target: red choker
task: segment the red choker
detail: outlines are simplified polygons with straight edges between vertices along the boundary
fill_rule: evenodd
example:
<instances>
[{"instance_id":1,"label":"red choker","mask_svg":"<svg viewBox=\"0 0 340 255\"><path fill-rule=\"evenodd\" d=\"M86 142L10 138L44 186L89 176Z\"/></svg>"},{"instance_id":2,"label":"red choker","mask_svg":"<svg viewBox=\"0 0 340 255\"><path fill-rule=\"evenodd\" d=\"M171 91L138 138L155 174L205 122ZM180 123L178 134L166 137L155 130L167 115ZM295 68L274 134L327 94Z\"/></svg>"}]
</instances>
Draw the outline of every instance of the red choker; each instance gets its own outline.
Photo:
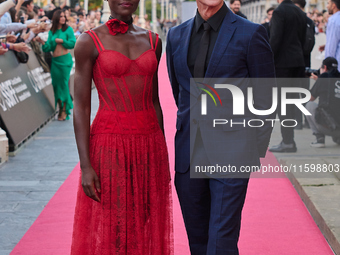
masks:
<instances>
[{"instance_id":1,"label":"red choker","mask_svg":"<svg viewBox=\"0 0 340 255\"><path fill-rule=\"evenodd\" d=\"M112 35L116 35L117 33L121 33L123 34L127 32L128 28L129 25L126 23L120 20L116 19L109 19L106 23L106 25L109 29L110 34Z\"/></svg>"}]
</instances>

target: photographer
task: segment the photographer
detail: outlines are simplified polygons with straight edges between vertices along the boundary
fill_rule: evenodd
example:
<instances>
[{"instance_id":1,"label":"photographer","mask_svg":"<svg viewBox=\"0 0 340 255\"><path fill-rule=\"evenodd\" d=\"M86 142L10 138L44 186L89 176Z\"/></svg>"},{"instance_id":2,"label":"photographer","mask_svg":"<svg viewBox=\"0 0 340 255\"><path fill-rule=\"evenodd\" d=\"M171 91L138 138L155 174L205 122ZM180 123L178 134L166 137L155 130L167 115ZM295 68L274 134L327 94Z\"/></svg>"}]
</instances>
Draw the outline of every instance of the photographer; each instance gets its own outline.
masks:
<instances>
[{"instance_id":1,"label":"photographer","mask_svg":"<svg viewBox=\"0 0 340 255\"><path fill-rule=\"evenodd\" d=\"M325 147L325 135L332 136L334 142L340 145L340 111L339 113L340 105L340 74L337 69L338 67L338 63L336 59L332 57L328 57L322 61L322 65L320 69L320 75L317 80L315 84L311 90L311 97L310 102L307 103L306 108L313 115L306 116L308 122L313 132L316 137L316 141L312 142L310 145L316 148L321 148ZM330 128L327 123L321 123L317 116L318 109L319 107L323 108L330 116L336 124L337 128ZM319 97L319 104L313 101Z\"/></svg>"}]
</instances>

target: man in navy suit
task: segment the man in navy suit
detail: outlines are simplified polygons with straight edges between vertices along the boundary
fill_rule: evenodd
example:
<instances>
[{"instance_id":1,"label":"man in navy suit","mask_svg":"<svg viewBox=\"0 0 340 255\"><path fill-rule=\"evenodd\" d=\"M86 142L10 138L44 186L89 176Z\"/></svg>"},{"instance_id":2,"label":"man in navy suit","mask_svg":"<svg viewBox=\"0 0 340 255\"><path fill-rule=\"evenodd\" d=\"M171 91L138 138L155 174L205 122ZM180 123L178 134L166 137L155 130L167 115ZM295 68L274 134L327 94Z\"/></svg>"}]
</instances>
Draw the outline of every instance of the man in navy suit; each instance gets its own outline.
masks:
<instances>
[{"instance_id":1,"label":"man in navy suit","mask_svg":"<svg viewBox=\"0 0 340 255\"><path fill-rule=\"evenodd\" d=\"M178 108L176 127L177 131L175 139L175 184L180 203L189 241L191 255L232 255L239 254L237 245L238 241L241 221L241 214L247 190L249 174L244 178L191 178L189 169L193 162L204 165L214 164L218 162L229 162L238 169L243 165L252 166L260 166L259 158L265 156L270 138L272 127L269 123L257 128L244 127L239 125L219 127L214 132L215 140L208 136L209 129L204 120L191 113L191 104L200 104L202 90L189 87L191 78L242 78L271 78L275 77L273 57L265 28L261 25L255 24L236 15L228 8L222 0L197 0L198 9L195 17L176 27L170 29L167 38L167 66L174 97ZM253 102L255 109L266 110L272 107L272 92L273 82L252 83L253 91ZM227 119L233 119L232 98L223 98L223 106L216 107L213 114L222 115ZM244 120L255 119L274 118L275 112L266 116L257 116L246 110ZM207 39L208 33L208 47L202 59L202 41ZM239 88L245 95L250 83L244 82ZM217 153L215 147L217 143L224 148ZM197 72L198 69L204 73Z\"/></svg>"}]
</instances>

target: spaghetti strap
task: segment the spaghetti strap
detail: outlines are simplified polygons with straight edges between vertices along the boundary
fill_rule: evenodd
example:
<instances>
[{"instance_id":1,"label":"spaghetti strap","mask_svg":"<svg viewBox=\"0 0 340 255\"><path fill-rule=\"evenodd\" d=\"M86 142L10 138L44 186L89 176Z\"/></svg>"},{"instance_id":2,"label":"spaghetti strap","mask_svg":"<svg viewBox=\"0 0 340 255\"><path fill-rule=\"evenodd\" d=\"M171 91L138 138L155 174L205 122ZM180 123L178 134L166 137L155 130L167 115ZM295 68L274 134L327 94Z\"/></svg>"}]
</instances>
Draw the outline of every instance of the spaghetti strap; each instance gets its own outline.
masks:
<instances>
[{"instance_id":1,"label":"spaghetti strap","mask_svg":"<svg viewBox=\"0 0 340 255\"><path fill-rule=\"evenodd\" d=\"M99 52L103 50L105 50L105 49L102 44L95 32L92 29L85 32L90 35L94 41L97 49L98 51Z\"/></svg>"},{"instance_id":2,"label":"spaghetti strap","mask_svg":"<svg viewBox=\"0 0 340 255\"><path fill-rule=\"evenodd\" d=\"M151 47L151 49L154 49L153 44L152 35L150 29L149 31L149 35Z\"/></svg>"},{"instance_id":3,"label":"spaghetti strap","mask_svg":"<svg viewBox=\"0 0 340 255\"><path fill-rule=\"evenodd\" d=\"M102 50L106 50L105 49L98 37L96 33L91 29L90 31L91 31L97 40L102 49Z\"/></svg>"},{"instance_id":4,"label":"spaghetti strap","mask_svg":"<svg viewBox=\"0 0 340 255\"><path fill-rule=\"evenodd\" d=\"M94 36L91 32L91 30L86 31L84 32L87 33L89 35L90 35L94 42L98 52L102 51L101 50L97 42L97 41Z\"/></svg>"}]
</instances>

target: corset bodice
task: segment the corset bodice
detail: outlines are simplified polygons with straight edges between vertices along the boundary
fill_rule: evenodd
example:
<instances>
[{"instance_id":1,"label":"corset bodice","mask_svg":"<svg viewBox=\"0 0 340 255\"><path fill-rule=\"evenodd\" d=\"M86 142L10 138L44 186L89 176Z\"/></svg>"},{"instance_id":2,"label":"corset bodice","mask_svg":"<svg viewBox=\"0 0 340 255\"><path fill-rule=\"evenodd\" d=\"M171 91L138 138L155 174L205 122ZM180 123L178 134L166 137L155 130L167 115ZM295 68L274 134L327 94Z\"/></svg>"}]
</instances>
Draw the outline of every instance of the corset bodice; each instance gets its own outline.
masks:
<instances>
[{"instance_id":1,"label":"corset bodice","mask_svg":"<svg viewBox=\"0 0 340 255\"><path fill-rule=\"evenodd\" d=\"M158 63L154 47L144 52L137 58L132 60L121 53L113 50L102 50L97 46L101 44L97 36L90 33L93 39L98 40L96 44L99 52L93 71L93 79L98 92L100 102L98 112L94 121L91 127L91 134L110 133L125 133L142 134L152 132L159 127L157 118L152 99L153 77L157 69Z\"/></svg>"}]
</instances>

